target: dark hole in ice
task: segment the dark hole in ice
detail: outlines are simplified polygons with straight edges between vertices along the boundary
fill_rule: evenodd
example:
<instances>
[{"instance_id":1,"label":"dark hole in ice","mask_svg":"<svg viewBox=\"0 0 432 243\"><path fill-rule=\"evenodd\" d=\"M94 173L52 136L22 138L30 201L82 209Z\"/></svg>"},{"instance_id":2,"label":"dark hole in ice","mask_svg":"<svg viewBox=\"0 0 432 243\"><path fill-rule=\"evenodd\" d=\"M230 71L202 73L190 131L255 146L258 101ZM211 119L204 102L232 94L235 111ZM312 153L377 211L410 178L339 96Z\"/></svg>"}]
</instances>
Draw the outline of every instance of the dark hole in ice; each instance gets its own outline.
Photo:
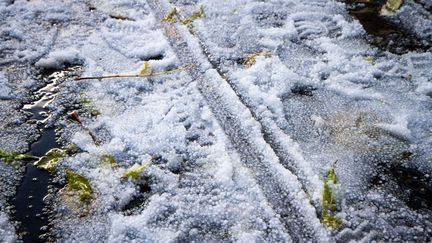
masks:
<instances>
[{"instance_id":1,"label":"dark hole in ice","mask_svg":"<svg viewBox=\"0 0 432 243\"><path fill-rule=\"evenodd\" d=\"M127 20L128 21L135 21L135 19L125 16L117 14L110 14L109 17L113 19L125 21Z\"/></svg>"},{"instance_id":2,"label":"dark hole in ice","mask_svg":"<svg viewBox=\"0 0 432 243\"><path fill-rule=\"evenodd\" d=\"M355 0L345 0L346 5L350 15L354 16L360 23L368 34L369 34L368 41L379 48L397 54L403 54L412 51L425 51L432 47L431 46L422 42L401 24L396 24L388 20L387 18L380 15L380 11L386 0L381 0L358 3L361 1Z\"/></svg>"},{"instance_id":3,"label":"dark hole in ice","mask_svg":"<svg viewBox=\"0 0 432 243\"><path fill-rule=\"evenodd\" d=\"M162 60L164 58L164 54L160 53L158 54L147 56L139 56L138 58L142 61L157 60Z\"/></svg>"},{"instance_id":4,"label":"dark hole in ice","mask_svg":"<svg viewBox=\"0 0 432 243\"><path fill-rule=\"evenodd\" d=\"M22 233L22 240L25 242L43 242L43 239L39 238L42 234L48 233L45 230L48 223L48 216L45 211L45 203L43 199L48 193L48 187L50 183L50 175L47 171L40 170L30 162L26 166L26 170L22 182L18 188L16 196L11 200L15 208L14 220L20 222L18 232ZM56 141L56 137L54 128L43 128L40 139L32 145L29 154L37 156L43 156L49 149L61 147Z\"/></svg>"},{"instance_id":5,"label":"dark hole in ice","mask_svg":"<svg viewBox=\"0 0 432 243\"><path fill-rule=\"evenodd\" d=\"M73 62L65 62L59 67L53 67L41 68L39 72L42 78L46 78L50 79L59 80L68 77L76 76L78 70L79 71L80 70L83 64L83 60L75 59L77 60L73 60Z\"/></svg>"},{"instance_id":6,"label":"dark hole in ice","mask_svg":"<svg viewBox=\"0 0 432 243\"><path fill-rule=\"evenodd\" d=\"M95 6L89 6L88 9L91 13L92 12L96 10L97 10Z\"/></svg>"},{"instance_id":7,"label":"dark hole in ice","mask_svg":"<svg viewBox=\"0 0 432 243\"><path fill-rule=\"evenodd\" d=\"M138 210L140 210L150 196L151 189L147 183L143 183L143 184L138 185L139 189L138 194L133 197L131 201L123 207L122 207L121 211L123 211L125 215L131 215Z\"/></svg>"},{"instance_id":8,"label":"dark hole in ice","mask_svg":"<svg viewBox=\"0 0 432 243\"><path fill-rule=\"evenodd\" d=\"M295 85L295 86L291 88L291 92L296 95L305 96L313 96L313 91L317 90L317 88L316 88L311 85Z\"/></svg>"},{"instance_id":9,"label":"dark hole in ice","mask_svg":"<svg viewBox=\"0 0 432 243\"><path fill-rule=\"evenodd\" d=\"M432 181L430 177L416 169L412 168L409 168L399 165L392 168L391 171L392 175L396 178L396 180L401 187L410 191L409 201L407 201L407 205L412 208L415 209L427 208L432 209Z\"/></svg>"},{"instance_id":10,"label":"dark hole in ice","mask_svg":"<svg viewBox=\"0 0 432 243\"><path fill-rule=\"evenodd\" d=\"M415 210L424 209L432 209L432 180L431 175L422 172L415 168L410 168L400 163L389 166L385 163L376 165L379 172L369 181L370 186L392 191L395 196L406 202L407 206ZM413 153L406 151L401 154L402 161L410 161Z\"/></svg>"}]
</instances>

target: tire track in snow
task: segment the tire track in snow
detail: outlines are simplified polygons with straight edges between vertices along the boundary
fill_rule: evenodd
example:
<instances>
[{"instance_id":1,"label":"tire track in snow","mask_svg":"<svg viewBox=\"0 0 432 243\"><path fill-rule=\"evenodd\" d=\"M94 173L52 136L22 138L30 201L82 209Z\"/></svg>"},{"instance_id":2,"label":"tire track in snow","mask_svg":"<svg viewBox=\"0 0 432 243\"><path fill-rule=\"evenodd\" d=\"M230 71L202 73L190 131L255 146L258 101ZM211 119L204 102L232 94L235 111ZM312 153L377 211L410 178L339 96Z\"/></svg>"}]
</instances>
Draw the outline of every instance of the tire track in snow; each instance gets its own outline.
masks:
<instances>
[{"instance_id":1,"label":"tire track in snow","mask_svg":"<svg viewBox=\"0 0 432 243\"><path fill-rule=\"evenodd\" d=\"M243 163L250 169L261 186L267 199L280 216L293 240L328 241L328 234L319 221L314 207L310 204L306 194L297 176L285 168L281 163L280 153L275 152L276 145L268 142L278 138L270 132L272 127L264 122L260 123L254 111L248 108L242 100L244 98L235 92L235 88L219 70L217 65L212 64L205 48L195 36L184 26L164 24L165 33L182 64L195 66L189 72L192 78L197 81L200 91L206 99L231 141L242 156ZM149 4L158 19L162 19L171 7L169 3L150 0ZM265 140L264 136L269 137Z\"/></svg>"}]
</instances>

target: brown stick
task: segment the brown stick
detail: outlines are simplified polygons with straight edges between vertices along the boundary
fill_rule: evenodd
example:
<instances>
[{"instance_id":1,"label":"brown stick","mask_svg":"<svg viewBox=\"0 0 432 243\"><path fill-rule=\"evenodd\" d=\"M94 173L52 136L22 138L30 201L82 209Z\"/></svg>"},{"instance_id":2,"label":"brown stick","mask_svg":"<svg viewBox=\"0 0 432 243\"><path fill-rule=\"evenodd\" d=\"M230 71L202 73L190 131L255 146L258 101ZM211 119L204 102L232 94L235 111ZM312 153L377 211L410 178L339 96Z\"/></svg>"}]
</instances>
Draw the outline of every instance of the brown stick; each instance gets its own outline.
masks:
<instances>
[{"instance_id":1,"label":"brown stick","mask_svg":"<svg viewBox=\"0 0 432 243\"><path fill-rule=\"evenodd\" d=\"M77 111L73 111L73 112L69 114L69 117L74 121L78 123L90 136L95 144L95 145L99 146L101 143L101 141L96 137L95 133L83 124L79 116Z\"/></svg>"},{"instance_id":2,"label":"brown stick","mask_svg":"<svg viewBox=\"0 0 432 243\"><path fill-rule=\"evenodd\" d=\"M119 78L134 78L147 77L158 76L166 74L170 74L176 72L178 72L192 68L194 66L185 66L185 67L162 72L154 73L143 75L137 74L139 75L111 75L103 76L83 77L76 77L75 80L77 81L81 80L100 79Z\"/></svg>"}]
</instances>

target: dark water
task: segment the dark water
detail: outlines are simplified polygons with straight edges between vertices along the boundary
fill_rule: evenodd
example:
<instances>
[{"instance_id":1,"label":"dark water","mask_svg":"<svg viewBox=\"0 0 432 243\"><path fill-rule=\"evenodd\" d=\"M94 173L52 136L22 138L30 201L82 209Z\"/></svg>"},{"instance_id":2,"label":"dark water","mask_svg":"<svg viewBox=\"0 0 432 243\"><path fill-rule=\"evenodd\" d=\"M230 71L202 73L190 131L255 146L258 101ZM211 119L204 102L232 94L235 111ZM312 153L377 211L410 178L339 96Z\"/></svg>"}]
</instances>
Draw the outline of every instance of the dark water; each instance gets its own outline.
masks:
<instances>
[{"instance_id":1,"label":"dark water","mask_svg":"<svg viewBox=\"0 0 432 243\"><path fill-rule=\"evenodd\" d=\"M397 54L403 54L412 51L425 51L432 47L419 40L410 30L404 28L402 24L396 24L380 14L381 7L387 2L385 0L373 1L369 3L358 3L358 1L352 0L345 0L345 1L349 14L356 18L360 23L369 36L368 41L379 48Z\"/></svg>"},{"instance_id":2,"label":"dark water","mask_svg":"<svg viewBox=\"0 0 432 243\"><path fill-rule=\"evenodd\" d=\"M50 174L45 171L37 169L30 161L26 166L25 174L22 182L17 191L16 196L12 199L12 203L15 207L14 220L20 222L18 231L21 235L24 242L44 242L40 236L47 233L48 217L43 199L48 193L48 189L50 178ZM60 146L56 141L55 128L49 128L44 125L48 112L46 105L54 99L54 92L56 84L53 82L37 92L42 93L42 98L33 104L24 106L24 109L32 113L31 119L36 120L39 124L41 135L38 141L33 144L30 149L29 154L37 156L43 156L48 151L53 148L57 148Z\"/></svg>"},{"instance_id":3,"label":"dark water","mask_svg":"<svg viewBox=\"0 0 432 243\"><path fill-rule=\"evenodd\" d=\"M48 188L50 176L48 172L42 171L31 164L26 166L26 173L21 185L18 189L16 197L13 200L13 205L15 206L16 212L13 219L20 222L18 231L24 242L43 242L43 240L39 237L47 231L48 220L48 216L45 210L44 212L45 204L42 199L48 194Z\"/></svg>"},{"instance_id":4,"label":"dark water","mask_svg":"<svg viewBox=\"0 0 432 243\"><path fill-rule=\"evenodd\" d=\"M44 242L45 237L49 230L48 210L43 199L48 195L48 189L51 177L49 173L34 166L32 161L26 165L25 173L22 182L18 188L15 197L11 199L11 204L16 208L12 219L20 223L19 224L17 231L21 238L25 242ZM35 120L38 126L40 137L36 142L32 144L28 153L39 157L44 155L51 149L60 147L56 140L56 135L55 128L46 126L50 111L48 105L55 99L59 83L77 71L78 67L72 67L62 71L57 71L47 75L48 84L34 93L38 100L29 104L24 105L23 110L31 113L30 120Z\"/></svg>"}]
</instances>

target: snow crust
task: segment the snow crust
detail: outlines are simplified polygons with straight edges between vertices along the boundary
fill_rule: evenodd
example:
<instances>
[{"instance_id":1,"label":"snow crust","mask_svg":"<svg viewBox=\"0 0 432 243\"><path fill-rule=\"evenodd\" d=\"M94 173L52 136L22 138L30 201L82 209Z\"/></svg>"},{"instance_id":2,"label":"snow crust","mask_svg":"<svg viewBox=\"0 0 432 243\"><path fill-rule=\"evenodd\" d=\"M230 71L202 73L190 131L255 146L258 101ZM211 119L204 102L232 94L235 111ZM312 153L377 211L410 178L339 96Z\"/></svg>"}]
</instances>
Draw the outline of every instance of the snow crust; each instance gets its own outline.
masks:
<instances>
[{"instance_id":1,"label":"snow crust","mask_svg":"<svg viewBox=\"0 0 432 243\"><path fill-rule=\"evenodd\" d=\"M82 58L79 57L79 54L77 50L71 49L67 49L65 50L57 51L53 51L48 54L47 57L42 58L35 63L35 66L42 69L53 69L58 70L65 67L65 64L71 65L75 65L82 64Z\"/></svg>"},{"instance_id":2,"label":"snow crust","mask_svg":"<svg viewBox=\"0 0 432 243\"><path fill-rule=\"evenodd\" d=\"M0 212L0 238L1 238L3 242L8 243L16 242L17 238L15 234L15 231L13 227L9 222L8 216L3 212Z\"/></svg>"},{"instance_id":3,"label":"snow crust","mask_svg":"<svg viewBox=\"0 0 432 243\"><path fill-rule=\"evenodd\" d=\"M0 72L0 99L9 99L13 97L14 96L12 92L12 90L8 81L7 78L3 72Z\"/></svg>"},{"instance_id":4,"label":"snow crust","mask_svg":"<svg viewBox=\"0 0 432 243\"><path fill-rule=\"evenodd\" d=\"M298 222L285 223L288 216L278 212L276 204L286 198L292 199L289 210L304 216L298 219L323 237L343 241L423 241L431 237L430 208L415 210L408 205L411 190L392 174L393 168L408 167L430 176L432 169L430 159L432 148L431 132L432 52L410 52L401 56L383 52L365 42L365 32L359 23L348 16L342 2L317 0L299 1L207 1L191 4L187 1L162 1L163 8L170 9L176 5L184 16L191 15L200 5L204 5L205 17L194 22L190 30L179 23L164 30L160 20L144 0L81 1L17 1L0 1L0 49L3 53L0 65L29 64L39 69L62 69L69 65L83 65L82 77L115 74L138 74L146 61L154 73L183 67L185 58L169 40L177 37L195 35L185 41L190 48L190 62L204 69L202 73L178 72L160 77L107 79L76 82L70 79L62 85L58 99L49 106L58 115L65 111L63 104L78 100L81 94L102 114L93 118L78 107L83 122L103 143L98 147L85 129L64 119L54 122L61 128L68 143L76 144L82 152L62 161L55 176L56 183L66 185L65 170L72 169L89 179L96 194L88 210L79 207L68 198L64 189L51 196L54 211L53 232L60 242L165 242L178 241L215 242L226 241L249 242L283 242L295 240L297 236L288 234L287 227L303 227ZM317 216L322 208L323 178L335 162L340 183L338 216L346 227L339 233L324 229ZM422 25L418 32L428 36L431 20L407 14L420 8L410 1L394 18L405 19L408 26ZM6 211L0 203L0 238L7 242L17 241ZM147 163L152 157L157 158L143 172L140 180L122 179L124 173ZM0 99L10 99L14 96L3 69L0 73ZM102 165L100 158L104 154L116 158L118 168ZM258 52L253 65L244 65L244 60ZM250 158L257 154L264 163L260 164ZM232 115L231 119L220 119L227 114Z\"/></svg>"}]
</instances>

